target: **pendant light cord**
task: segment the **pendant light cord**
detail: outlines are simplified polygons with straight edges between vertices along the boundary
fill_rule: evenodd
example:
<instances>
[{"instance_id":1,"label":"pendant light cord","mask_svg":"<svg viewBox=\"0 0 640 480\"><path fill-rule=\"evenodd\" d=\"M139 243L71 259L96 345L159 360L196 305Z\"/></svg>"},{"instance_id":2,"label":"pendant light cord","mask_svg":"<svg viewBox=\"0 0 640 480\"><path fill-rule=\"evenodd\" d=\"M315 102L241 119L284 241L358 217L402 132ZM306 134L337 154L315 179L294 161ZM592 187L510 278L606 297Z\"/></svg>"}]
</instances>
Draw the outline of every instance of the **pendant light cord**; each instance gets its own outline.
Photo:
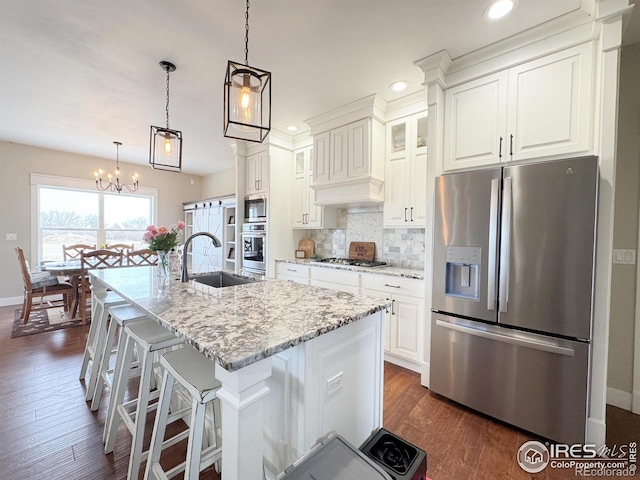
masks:
<instances>
[{"instance_id":1,"label":"pendant light cord","mask_svg":"<svg viewBox=\"0 0 640 480\"><path fill-rule=\"evenodd\" d=\"M169 129L169 79L170 73L169 75L169 70L167 67L166 74L166 124L166 128Z\"/></svg>"},{"instance_id":2,"label":"pendant light cord","mask_svg":"<svg viewBox=\"0 0 640 480\"><path fill-rule=\"evenodd\" d=\"M248 52L249 32L249 7L250 5L249 0L246 1L245 23L245 65L248 65Z\"/></svg>"}]
</instances>

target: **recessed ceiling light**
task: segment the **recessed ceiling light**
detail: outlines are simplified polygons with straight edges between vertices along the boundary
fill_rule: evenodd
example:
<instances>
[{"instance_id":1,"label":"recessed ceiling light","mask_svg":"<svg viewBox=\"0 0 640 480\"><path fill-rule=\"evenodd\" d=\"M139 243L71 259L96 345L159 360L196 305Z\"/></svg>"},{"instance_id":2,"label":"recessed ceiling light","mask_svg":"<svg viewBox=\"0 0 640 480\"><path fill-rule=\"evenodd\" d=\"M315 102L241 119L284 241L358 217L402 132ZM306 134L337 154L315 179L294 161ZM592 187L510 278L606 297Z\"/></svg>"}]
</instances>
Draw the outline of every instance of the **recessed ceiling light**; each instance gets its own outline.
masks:
<instances>
[{"instance_id":1,"label":"recessed ceiling light","mask_svg":"<svg viewBox=\"0 0 640 480\"><path fill-rule=\"evenodd\" d=\"M390 85L390 89L396 92L400 92L405 90L408 86L408 82L406 81L396 81Z\"/></svg>"},{"instance_id":2,"label":"recessed ceiling light","mask_svg":"<svg viewBox=\"0 0 640 480\"><path fill-rule=\"evenodd\" d=\"M293 132L294 132L298 130L298 127L294 125L290 125L286 127L288 131Z\"/></svg>"},{"instance_id":3,"label":"recessed ceiling light","mask_svg":"<svg viewBox=\"0 0 640 480\"><path fill-rule=\"evenodd\" d=\"M489 6L486 12L486 15L489 19L494 20L501 18L507 15L515 7L516 1L514 0L496 0Z\"/></svg>"}]
</instances>

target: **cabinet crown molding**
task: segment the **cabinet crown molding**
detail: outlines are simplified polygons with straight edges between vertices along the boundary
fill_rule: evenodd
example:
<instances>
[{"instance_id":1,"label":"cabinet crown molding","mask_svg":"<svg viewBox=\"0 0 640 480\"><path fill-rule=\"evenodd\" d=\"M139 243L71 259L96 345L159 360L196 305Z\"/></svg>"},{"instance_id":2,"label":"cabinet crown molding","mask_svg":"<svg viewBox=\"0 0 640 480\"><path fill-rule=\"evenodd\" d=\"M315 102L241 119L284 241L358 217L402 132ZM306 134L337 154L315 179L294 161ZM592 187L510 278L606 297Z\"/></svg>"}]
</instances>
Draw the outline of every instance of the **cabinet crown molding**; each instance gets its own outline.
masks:
<instances>
[{"instance_id":1,"label":"cabinet crown molding","mask_svg":"<svg viewBox=\"0 0 640 480\"><path fill-rule=\"evenodd\" d=\"M312 136L365 118L374 118L381 122L385 122L385 114L387 102L377 94L373 94L325 113L319 115L305 121L310 128Z\"/></svg>"}]
</instances>

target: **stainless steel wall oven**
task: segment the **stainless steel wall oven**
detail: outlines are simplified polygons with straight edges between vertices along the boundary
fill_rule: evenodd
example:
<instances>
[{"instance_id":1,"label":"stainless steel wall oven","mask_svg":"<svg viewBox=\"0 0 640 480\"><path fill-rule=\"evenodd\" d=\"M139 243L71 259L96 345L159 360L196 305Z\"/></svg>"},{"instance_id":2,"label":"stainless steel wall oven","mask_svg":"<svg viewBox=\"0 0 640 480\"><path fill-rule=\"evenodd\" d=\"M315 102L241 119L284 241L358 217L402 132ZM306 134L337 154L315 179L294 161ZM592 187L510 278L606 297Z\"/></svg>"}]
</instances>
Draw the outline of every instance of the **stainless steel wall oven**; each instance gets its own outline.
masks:
<instances>
[{"instance_id":1,"label":"stainless steel wall oven","mask_svg":"<svg viewBox=\"0 0 640 480\"><path fill-rule=\"evenodd\" d=\"M254 273L262 275L266 273L267 238L266 223L247 223L243 225L243 230L241 235L242 239L242 269L250 273Z\"/></svg>"}]
</instances>

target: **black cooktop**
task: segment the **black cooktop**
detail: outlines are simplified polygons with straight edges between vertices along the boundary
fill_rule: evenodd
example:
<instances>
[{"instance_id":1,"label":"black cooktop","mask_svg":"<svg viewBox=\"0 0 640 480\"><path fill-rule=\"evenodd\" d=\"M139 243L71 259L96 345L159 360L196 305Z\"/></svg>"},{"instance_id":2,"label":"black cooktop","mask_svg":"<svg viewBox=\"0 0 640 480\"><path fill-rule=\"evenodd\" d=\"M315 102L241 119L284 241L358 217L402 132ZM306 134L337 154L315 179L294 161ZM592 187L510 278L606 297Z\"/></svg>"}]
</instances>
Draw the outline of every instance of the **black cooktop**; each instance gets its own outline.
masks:
<instances>
[{"instance_id":1,"label":"black cooktop","mask_svg":"<svg viewBox=\"0 0 640 480\"><path fill-rule=\"evenodd\" d=\"M343 258L339 258L333 257L331 258L327 258L314 260L314 262L321 263L328 263L333 264L366 267L372 267L385 266L387 262L377 261L370 261L372 262L362 260Z\"/></svg>"}]
</instances>

